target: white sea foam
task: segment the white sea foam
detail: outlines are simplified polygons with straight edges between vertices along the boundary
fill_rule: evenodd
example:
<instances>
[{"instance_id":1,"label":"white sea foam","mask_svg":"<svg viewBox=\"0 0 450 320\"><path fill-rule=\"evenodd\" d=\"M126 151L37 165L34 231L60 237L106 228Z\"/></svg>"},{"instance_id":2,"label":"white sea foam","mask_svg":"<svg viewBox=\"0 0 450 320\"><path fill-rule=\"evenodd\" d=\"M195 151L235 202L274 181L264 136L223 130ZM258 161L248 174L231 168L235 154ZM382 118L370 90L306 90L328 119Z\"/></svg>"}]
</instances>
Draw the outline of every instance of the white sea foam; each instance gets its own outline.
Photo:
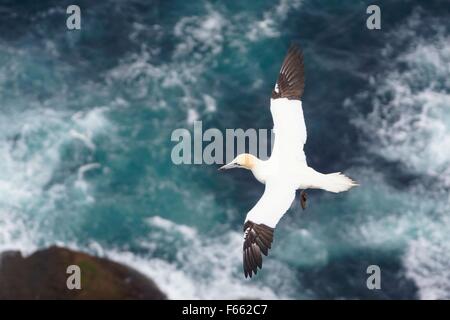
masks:
<instances>
[{"instance_id":1,"label":"white sea foam","mask_svg":"<svg viewBox=\"0 0 450 320\"><path fill-rule=\"evenodd\" d=\"M275 4L273 10L270 10L263 13L262 19L255 21L248 25L246 36L249 40L253 41L257 41L262 40L266 38L274 38L280 36L281 23L286 19L289 13L291 13L299 8L302 2L301 0L281 0Z\"/></svg>"},{"instance_id":2,"label":"white sea foam","mask_svg":"<svg viewBox=\"0 0 450 320\"><path fill-rule=\"evenodd\" d=\"M150 225L160 228L167 232L177 232L181 233L184 237L193 239L197 234L196 230L194 228L184 225L178 225L171 221L167 219L165 219L159 216L155 216L148 218L147 221Z\"/></svg>"},{"instance_id":3,"label":"white sea foam","mask_svg":"<svg viewBox=\"0 0 450 320\"><path fill-rule=\"evenodd\" d=\"M450 183L450 48L448 36L437 30L434 36L424 39L418 37L407 28L399 28L404 31L391 35L401 43L405 38L415 37L413 44L387 66L385 72L373 77L371 89L361 94L362 98L371 100L373 110L369 115L360 117L353 122L368 136L368 148L374 153L388 160L399 162L409 171L420 176L432 177L435 182L431 185L424 185L420 182L403 190L390 189L382 192L383 203L392 204L383 210L384 216L374 217L361 225L355 238L364 239L368 245L382 246L386 249L404 248L403 262L407 276L415 282L419 289L419 297L423 299L448 299L450 290L450 274L448 270L450 222L448 209L450 205L448 190ZM414 13L407 25L417 27L417 21L421 17ZM394 51L389 44L384 52L387 62Z\"/></svg>"},{"instance_id":4,"label":"white sea foam","mask_svg":"<svg viewBox=\"0 0 450 320\"><path fill-rule=\"evenodd\" d=\"M215 99L209 95L208 94L204 94L203 96L203 100L205 104L207 112L215 112L217 108L217 104Z\"/></svg>"},{"instance_id":5,"label":"white sea foam","mask_svg":"<svg viewBox=\"0 0 450 320\"><path fill-rule=\"evenodd\" d=\"M208 8L208 13L203 16L182 17L174 27L174 35L183 39L177 46L175 53L175 58L185 57L192 54L193 50L208 51L214 54L220 53L222 49L222 44L224 39L223 34L223 29L226 23L226 21L219 12ZM194 58L196 58L195 54L199 54L194 52Z\"/></svg>"},{"instance_id":6,"label":"white sea foam","mask_svg":"<svg viewBox=\"0 0 450 320\"><path fill-rule=\"evenodd\" d=\"M90 138L99 133L108 121L96 107L91 110L73 117L70 112L43 108L12 112L7 116L0 118L1 123L0 142L0 161L2 165L0 172L0 250L11 249L19 249L26 253L42 245L56 240L52 238L54 232L58 232L58 225L52 222L57 216L55 212L55 204L68 196L72 185L81 189L85 195L79 199L79 204L94 201L88 190L89 185L85 180L85 172L96 168L100 165L96 163L85 164L81 163L73 177L67 176L65 181L54 181L55 173L63 165L61 155L62 148L71 142L73 138L72 131L79 130L88 134ZM87 149L92 151L88 144Z\"/></svg>"},{"instance_id":7,"label":"white sea foam","mask_svg":"<svg viewBox=\"0 0 450 320\"><path fill-rule=\"evenodd\" d=\"M205 85L202 81L205 73L218 64L217 59L223 50L224 42L243 53L247 52L246 45L247 40L258 41L270 37L275 37L279 35L280 24L287 18L289 14L300 8L302 0L293 1L281 0L273 4L273 8L262 13L262 18L250 16L241 13L231 14L222 6L212 6L205 1L203 10L199 10L199 14L182 17L175 24L172 32L176 40L176 47L169 60L161 64L152 63L152 57L156 51L144 46L142 51L125 57L118 66L107 73L107 79L110 84L124 82L128 85L123 88L136 98L147 98L147 104L151 109L164 108L174 109L175 103L185 111L187 123L190 123L208 113L216 111L217 105L212 93L204 94ZM168 99L173 89L182 91L182 95L173 102ZM138 25L137 29L142 31L143 25ZM168 95L164 95L167 89Z\"/></svg>"},{"instance_id":8,"label":"white sea foam","mask_svg":"<svg viewBox=\"0 0 450 320\"><path fill-rule=\"evenodd\" d=\"M403 261L407 271L407 276L414 280L419 289L420 299L450 299L450 271L449 267L450 237L450 221L447 214L441 218L435 219L430 219L421 225L418 231L418 235L409 245Z\"/></svg>"},{"instance_id":9,"label":"white sea foam","mask_svg":"<svg viewBox=\"0 0 450 320\"><path fill-rule=\"evenodd\" d=\"M188 109L187 121L190 125L194 123L194 122L199 120L199 116L198 112L194 109Z\"/></svg>"},{"instance_id":10,"label":"white sea foam","mask_svg":"<svg viewBox=\"0 0 450 320\"><path fill-rule=\"evenodd\" d=\"M372 151L390 160L400 161L410 169L418 173L424 173L447 181L450 173L450 96L448 92L450 71L450 41L449 37L443 37L436 43L419 40L416 45L403 55L399 57L397 63L408 65L407 70L400 72L397 67L387 74L383 74L373 80L375 93L372 104L374 109L366 118L360 118L354 123L374 139ZM391 95L391 100L386 104L386 95Z\"/></svg>"},{"instance_id":11,"label":"white sea foam","mask_svg":"<svg viewBox=\"0 0 450 320\"><path fill-rule=\"evenodd\" d=\"M264 282L244 280L241 269L242 257L241 249L242 243L242 235L236 232L230 232L213 239L203 240L198 237L192 238L192 234L188 232L186 246L178 249L176 261L172 262L156 258L152 258L136 255L130 252L118 250L106 250L106 256L114 260L132 266L155 281L170 299L226 299L257 298L266 299L289 298L284 294L276 293L273 288L278 287L269 281ZM295 276L288 270L284 270L283 276L285 281L278 279L278 286L291 287ZM169 226L174 227L173 223L156 218L157 225L164 225L164 228ZM265 268L267 273L274 268L274 264L269 263Z\"/></svg>"}]
</instances>

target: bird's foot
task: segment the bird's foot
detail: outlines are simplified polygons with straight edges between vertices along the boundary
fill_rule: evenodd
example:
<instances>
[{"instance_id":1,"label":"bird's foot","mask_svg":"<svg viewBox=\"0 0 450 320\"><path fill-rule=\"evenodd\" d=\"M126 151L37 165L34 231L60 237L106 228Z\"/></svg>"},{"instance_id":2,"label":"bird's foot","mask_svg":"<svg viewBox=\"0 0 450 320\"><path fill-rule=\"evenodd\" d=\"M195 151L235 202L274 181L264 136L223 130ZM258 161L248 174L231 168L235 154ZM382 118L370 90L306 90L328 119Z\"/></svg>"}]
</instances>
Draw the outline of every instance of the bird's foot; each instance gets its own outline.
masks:
<instances>
[{"instance_id":1,"label":"bird's foot","mask_svg":"<svg viewBox=\"0 0 450 320\"><path fill-rule=\"evenodd\" d=\"M302 191L300 195L300 203L303 210L305 210L306 209L307 195L305 191Z\"/></svg>"}]
</instances>

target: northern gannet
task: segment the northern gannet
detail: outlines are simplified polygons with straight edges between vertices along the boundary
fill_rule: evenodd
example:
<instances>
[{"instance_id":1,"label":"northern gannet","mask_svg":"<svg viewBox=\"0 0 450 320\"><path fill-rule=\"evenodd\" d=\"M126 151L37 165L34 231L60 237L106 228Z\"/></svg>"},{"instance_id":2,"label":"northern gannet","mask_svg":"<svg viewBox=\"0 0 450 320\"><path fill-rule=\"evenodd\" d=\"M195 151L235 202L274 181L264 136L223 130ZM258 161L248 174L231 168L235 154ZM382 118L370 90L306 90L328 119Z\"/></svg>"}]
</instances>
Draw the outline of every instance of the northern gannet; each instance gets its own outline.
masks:
<instances>
[{"instance_id":1,"label":"northern gannet","mask_svg":"<svg viewBox=\"0 0 450 320\"><path fill-rule=\"evenodd\" d=\"M252 277L252 273L256 274L258 267L262 268L262 253L267 256L273 241L274 230L280 219L290 207L295 198L296 190L315 189L321 189L336 193L348 190L357 184L351 179L339 172L327 174L321 173L308 166L303 148L307 138L307 133L302 108L301 98L304 90L304 74L303 55L299 48L291 46L284 60L271 96L270 108L274 124L275 141L271 156L266 162L250 154L241 154L220 169L244 168L252 171L255 178L266 186L263 195L253 208L247 214L244 225L243 266L245 277ZM301 202L303 209L306 203L306 194L302 191Z\"/></svg>"}]
</instances>

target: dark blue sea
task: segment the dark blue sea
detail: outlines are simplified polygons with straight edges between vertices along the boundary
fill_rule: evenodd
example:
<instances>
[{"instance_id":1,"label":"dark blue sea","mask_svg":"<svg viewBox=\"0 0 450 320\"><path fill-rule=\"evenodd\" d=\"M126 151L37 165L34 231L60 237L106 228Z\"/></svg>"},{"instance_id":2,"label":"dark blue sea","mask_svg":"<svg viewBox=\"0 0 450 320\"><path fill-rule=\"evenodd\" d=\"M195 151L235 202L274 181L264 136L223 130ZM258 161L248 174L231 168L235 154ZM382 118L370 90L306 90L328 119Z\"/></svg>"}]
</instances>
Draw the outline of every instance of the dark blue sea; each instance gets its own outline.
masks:
<instances>
[{"instance_id":1,"label":"dark blue sea","mask_svg":"<svg viewBox=\"0 0 450 320\"><path fill-rule=\"evenodd\" d=\"M55 244L85 251L130 265L153 279L173 299L266 298L287 299L450 299L450 6L448 1L377 1L381 9L381 30L368 30L366 8L372 1L298 0L247 1L121 0L89 1L4 1L0 1L0 251L18 248L26 253ZM276 228L273 249L255 278L245 280L242 269L242 227L247 211L256 203L265 188L246 170L218 173L218 165L173 165L171 133L178 128L193 129L193 122L201 119L204 128L242 128L271 129L272 121L268 102L284 55L292 42L300 44L304 52L306 84L302 103L309 136L305 148L309 165L322 172L342 171L362 184L346 193L335 194L310 190L307 210L303 212L297 200ZM81 9L81 30L66 29L66 7L76 3ZM369 290L366 285L368 265L378 265L381 270L381 290Z\"/></svg>"}]
</instances>

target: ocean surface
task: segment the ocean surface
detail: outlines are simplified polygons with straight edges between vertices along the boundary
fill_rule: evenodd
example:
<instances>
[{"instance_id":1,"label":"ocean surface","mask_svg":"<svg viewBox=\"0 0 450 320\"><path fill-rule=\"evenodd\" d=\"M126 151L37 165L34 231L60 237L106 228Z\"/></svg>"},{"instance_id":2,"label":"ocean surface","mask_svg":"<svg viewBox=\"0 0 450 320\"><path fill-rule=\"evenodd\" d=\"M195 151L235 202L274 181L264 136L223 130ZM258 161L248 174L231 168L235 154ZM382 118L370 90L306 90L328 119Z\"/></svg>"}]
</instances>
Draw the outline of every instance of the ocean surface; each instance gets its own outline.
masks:
<instances>
[{"instance_id":1,"label":"ocean surface","mask_svg":"<svg viewBox=\"0 0 450 320\"><path fill-rule=\"evenodd\" d=\"M450 14L449 1L377 1L381 9L381 30L366 29L366 8L372 1L297 0L247 1L155 1L139 0L75 1L81 7L81 31L69 31L66 27L66 9L73 1L2 1L0 10L0 250L19 249L27 253L54 244L74 248L125 263L151 277L173 299L265 298L284 299L450 299ZM299 43L304 51L306 83L303 105L309 137L305 147L309 164L321 172L343 171L362 185L342 194L309 191L309 207L303 213L297 200L276 229L274 247L256 278L244 279L242 268L242 226L246 213L260 197L264 189L247 170L218 173L216 165L174 165L171 160L171 132L179 127L192 130L195 119L203 121L203 128L272 128L269 99L283 57L291 42ZM378 265L381 269L381 290L367 290L367 266Z\"/></svg>"}]
</instances>

